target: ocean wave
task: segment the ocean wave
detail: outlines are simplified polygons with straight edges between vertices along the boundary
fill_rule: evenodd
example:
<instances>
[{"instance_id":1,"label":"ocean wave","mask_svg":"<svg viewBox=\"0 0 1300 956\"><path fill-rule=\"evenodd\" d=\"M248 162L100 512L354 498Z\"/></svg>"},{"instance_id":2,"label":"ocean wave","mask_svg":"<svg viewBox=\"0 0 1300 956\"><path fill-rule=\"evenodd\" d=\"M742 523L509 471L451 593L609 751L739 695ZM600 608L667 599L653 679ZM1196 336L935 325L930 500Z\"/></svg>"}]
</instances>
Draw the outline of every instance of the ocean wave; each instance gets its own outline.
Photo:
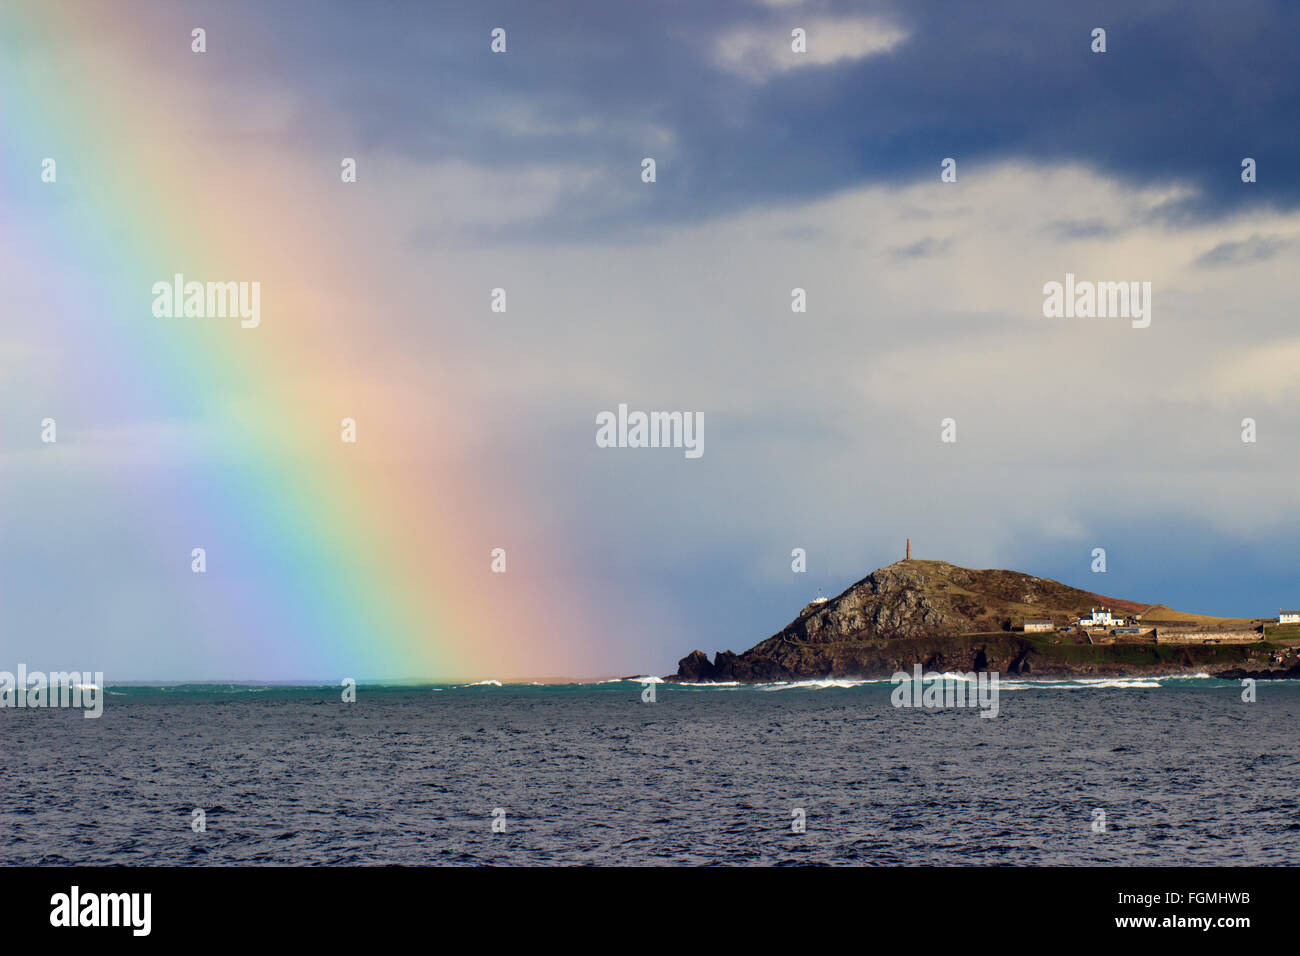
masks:
<instances>
[{"instance_id":1,"label":"ocean wave","mask_svg":"<svg viewBox=\"0 0 1300 956\"><path fill-rule=\"evenodd\" d=\"M791 682L776 682L768 684L756 684L755 689L765 691L772 691L798 689L826 689L830 688L847 689L870 684L883 683L891 683L885 680L829 679L816 679Z\"/></svg>"},{"instance_id":2,"label":"ocean wave","mask_svg":"<svg viewBox=\"0 0 1300 956\"><path fill-rule=\"evenodd\" d=\"M1162 686L1159 680L1145 679L1101 678L1088 678L1073 680L1011 681L999 681L999 691L1030 690L1077 690L1102 689L1158 688Z\"/></svg>"},{"instance_id":3,"label":"ocean wave","mask_svg":"<svg viewBox=\"0 0 1300 956\"><path fill-rule=\"evenodd\" d=\"M931 672L924 672L921 679L925 682L932 682L936 680L955 682L971 682L978 679L978 674L966 673L943 672L938 674ZM910 682L916 678L914 672L899 672L906 673L906 679ZM894 678L889 678L888 683L895 683Z\"/></svg>"}]
</instances>

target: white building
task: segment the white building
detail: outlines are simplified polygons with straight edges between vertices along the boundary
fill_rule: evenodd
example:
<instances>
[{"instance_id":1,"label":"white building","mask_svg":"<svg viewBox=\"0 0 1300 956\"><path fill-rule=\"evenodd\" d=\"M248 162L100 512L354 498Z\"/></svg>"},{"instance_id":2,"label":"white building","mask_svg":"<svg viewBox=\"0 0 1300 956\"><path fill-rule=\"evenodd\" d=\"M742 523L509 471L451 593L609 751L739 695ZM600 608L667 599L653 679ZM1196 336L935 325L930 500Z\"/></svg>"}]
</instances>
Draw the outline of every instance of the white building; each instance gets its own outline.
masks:
<instances>
[{"instance_id":1,"label":"white building","mask_svg":"<svg viewBox=\"0 0 1300 956\"><path fill-rule=\"evenodd\" d=\"M1032 632L1048 632L1054 630L1054 623L1050 620L1040 620L1025 620L1023 626L1023 631L1027 633Z\"/></svg>"},{"instance_id":2,"label":"white building","mask_svg":"<svg viewBox=\"0 0 1300 956\"><path fill-rule=\"evenodd\" d=\"M1280 610L1278 624L1300 623L1300 610Z\"/></svg>"},{"instance_id":3,"label":"white building","mask_svg":"<svg viewBox=\"0 0 1300 956\"><path fill-rule=\"evenodd\" d=\"M1080 618L1077 623L1083 627L1104 627L1124 624L1124 617L1115 618L1110 611L1104 608L1093 608L1089 616Z\"/></svg>"}]
</instances>

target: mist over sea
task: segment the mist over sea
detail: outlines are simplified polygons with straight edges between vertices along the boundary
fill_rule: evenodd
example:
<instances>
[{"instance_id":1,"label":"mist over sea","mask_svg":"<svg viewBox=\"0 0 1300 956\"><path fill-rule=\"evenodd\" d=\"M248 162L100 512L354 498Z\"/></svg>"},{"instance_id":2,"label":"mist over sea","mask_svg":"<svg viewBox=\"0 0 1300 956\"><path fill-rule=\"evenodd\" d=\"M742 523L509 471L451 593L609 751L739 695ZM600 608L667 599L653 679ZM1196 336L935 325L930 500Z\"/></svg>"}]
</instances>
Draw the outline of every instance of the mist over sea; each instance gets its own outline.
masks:
<instances>
[{"instance_id":1,"label":"mist over sea","mask_svg":"<svg viewBox=\"0 0 1300 956\"><path fill-rule=\"evenodd\" d=\"M0 864L911 864L1292 864L1300 862L1300 682L1259 682L1257 703L1244 703L1237 682L1189 678L1003 684L997 718L981 718L977 709L895 709L889 682L743 686L655 686L655 703L642 702L643 684L359 687L355 704L342 703L339 687L216 685L109 687L102 718L87 721L78 710L0 710ZM804 810L806 833L791 832L796 808ZM205 832L191 829L194 809L204 810ZM504 810L505 832L492 832L496 809ZM1096 833L1097 810L1105 810L1105 831Z\"/></svg>"}]
</instances>

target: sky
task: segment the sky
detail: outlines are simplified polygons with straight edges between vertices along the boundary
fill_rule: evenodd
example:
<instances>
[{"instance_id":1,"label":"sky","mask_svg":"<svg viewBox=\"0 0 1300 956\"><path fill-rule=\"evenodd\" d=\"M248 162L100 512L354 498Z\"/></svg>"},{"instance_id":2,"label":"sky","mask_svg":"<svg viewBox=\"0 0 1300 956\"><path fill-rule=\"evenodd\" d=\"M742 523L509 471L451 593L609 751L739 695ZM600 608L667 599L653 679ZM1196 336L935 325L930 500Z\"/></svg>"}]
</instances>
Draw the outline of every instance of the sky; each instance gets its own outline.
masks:
<instances>
[{"instance_id":1,"label":"sky","mask_svg":"<svg viewBox=\"0 0 1300 956\"><path fill-rule=\"evenodd\" d=\"M819 589L832 596L904 552L971 567L1010 567L1109 595L1196 612L1256 617L1299 605L1300 341L1292 293L1300 251L1300 79L1292 48L1300 10L1288 3L1087 5L817 2L213 3L7 3L0 11L0 668L94 669L110 680L472 679L669 673L690 650L743 649L781 629ZM261 321L154 315L152 285L177 273L198 281L260 282ZM702 414L705 450L598 447L596 415L619 407ZM1151 322L1043 315L1045 283L1079 280L1151 282ZM792 549L806 549L807 571L792 571ZM356 442L340 440L343 418L356 421Z\"/></svg>"}]
</instances>

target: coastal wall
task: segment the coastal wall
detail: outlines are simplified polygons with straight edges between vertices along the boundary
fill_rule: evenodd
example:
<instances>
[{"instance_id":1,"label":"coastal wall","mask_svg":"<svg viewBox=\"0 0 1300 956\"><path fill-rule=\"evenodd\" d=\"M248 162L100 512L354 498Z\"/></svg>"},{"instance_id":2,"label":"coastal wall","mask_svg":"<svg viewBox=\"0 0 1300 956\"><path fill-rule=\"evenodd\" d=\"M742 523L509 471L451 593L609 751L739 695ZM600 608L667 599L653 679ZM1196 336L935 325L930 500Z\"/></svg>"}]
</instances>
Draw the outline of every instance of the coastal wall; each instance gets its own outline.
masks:
<instances>
[{"instance_id":1,"label":"coastal wall","mask_svg":"<svg viewBox=\"0 0 1300 956\"><path fill-rule=\"evenodd\" d=\"M1110 630L1092 629L1085 630L1089 643L1096 645L1108 645L1118 643L1142 643L1149 644L1153 642L1153 628L1144 628L1136 634L1112 634Z\"/></svg>"},{"instance_id":2,"label":"coastal wall","mask_svg":"<svg viewBox=\"0 0 1300 956\"><path fill-rule=\"evenodd\" d=\"M1226 631L1214 632L1163 630L1157 629L1156 643L1161 644L1247 644L1260 642L1264 639L1261 634L1255 631Z\"/></svg>"}]
</instances>

